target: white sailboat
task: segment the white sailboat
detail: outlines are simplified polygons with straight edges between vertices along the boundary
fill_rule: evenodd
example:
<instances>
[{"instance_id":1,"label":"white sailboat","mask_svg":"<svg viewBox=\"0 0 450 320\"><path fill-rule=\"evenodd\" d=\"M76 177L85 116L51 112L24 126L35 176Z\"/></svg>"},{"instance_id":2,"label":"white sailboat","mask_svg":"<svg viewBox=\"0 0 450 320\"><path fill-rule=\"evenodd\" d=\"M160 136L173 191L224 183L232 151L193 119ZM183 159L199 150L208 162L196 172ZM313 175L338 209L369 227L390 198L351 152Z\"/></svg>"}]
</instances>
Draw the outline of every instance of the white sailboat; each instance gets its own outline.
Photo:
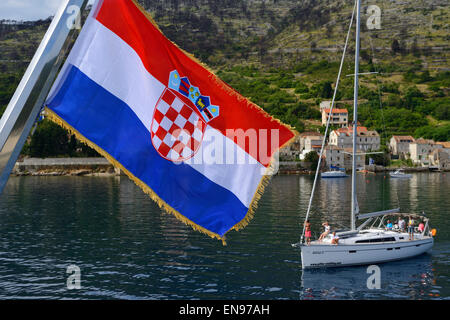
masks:
<instances>
[{"instance_id":1,"label":"white sailboat","mask_svg":"<svg viewBox=\"0 0 450 320\"><path fill-rule=\"evenodd\" d=\"M364 214L360 214L356 194L356 164L357 142L359 65L360 35L360 12L361 0L356 0L348 32L331 107L331 111L334 106L335 99L353 20L356 11L356 35L355 58L354 91L353 140L351 218L351 227L347 230L340 230L334 231L334 235L328 234L321 240L304 242L305 226L299 243L301 254L302 268L306 269L311 268L346 266L372 264L408 258L422 254L430 250L433 246L435 230L430 228L428 219L425 215L405 214L399 213L400 209L388 210ZM397 218L405 216L412 220L421 221L420 229L412 227L406 232L401 221L394 227L383 225L387 218ZM326 138L329 126L329 119L328 121L319 158L319 163L314 182L305 221L309 219L310 212ZM356 220L365 220L362 224L356 227Z\"/></svg>"}]
</instances>

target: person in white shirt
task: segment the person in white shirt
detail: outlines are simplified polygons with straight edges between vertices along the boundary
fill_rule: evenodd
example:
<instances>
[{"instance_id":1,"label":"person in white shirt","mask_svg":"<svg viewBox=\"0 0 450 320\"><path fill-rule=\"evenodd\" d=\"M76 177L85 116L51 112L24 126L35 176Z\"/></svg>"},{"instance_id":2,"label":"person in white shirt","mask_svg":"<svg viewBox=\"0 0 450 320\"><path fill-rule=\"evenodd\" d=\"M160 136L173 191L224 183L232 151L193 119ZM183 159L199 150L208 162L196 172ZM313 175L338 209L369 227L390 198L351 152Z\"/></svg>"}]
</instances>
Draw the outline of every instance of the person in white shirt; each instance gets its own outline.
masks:
<instances>
[{"instance_id":1,"label":"person in white shirt","mask_svg":"<svg viewBox=\"0 0 450 320\"><path fill-rule=\"evenodd\" d=\"M320 236L318 240L321 241L329 234L331 228L327 221L322 224L323 228L324 226L324 231Z\"/></svg>"},{"instance_id":2,"label":"person in white shirt","mask_svg":"<svg viewBox=\"0 0 450 320\"><path fill-rule=\"evenodd\" d=\"M401 232L404 232L405 231L406 223L405 221L401 216L398 221L398 227L399 227Z\"/></svg>"}]
</instances>

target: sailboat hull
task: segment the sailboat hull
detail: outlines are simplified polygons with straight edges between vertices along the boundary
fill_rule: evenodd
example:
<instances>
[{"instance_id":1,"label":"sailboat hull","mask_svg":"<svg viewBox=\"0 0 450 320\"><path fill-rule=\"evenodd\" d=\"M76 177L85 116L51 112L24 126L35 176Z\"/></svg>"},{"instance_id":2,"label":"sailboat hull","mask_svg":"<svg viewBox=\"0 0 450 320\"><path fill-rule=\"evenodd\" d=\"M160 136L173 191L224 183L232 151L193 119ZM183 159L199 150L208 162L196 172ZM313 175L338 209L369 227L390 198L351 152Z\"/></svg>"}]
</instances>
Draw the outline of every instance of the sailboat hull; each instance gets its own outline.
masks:
<instances>
[{"instance_id":1,"label":"sailboat hull","mask_svg":"<svg viewBox=\"0 0 450 320\"><path fill-rule=\"evenodd\" d=\"M405 259L420 255L428 251L432 248L434 240L431 236L427 238L413 241L395 242L371 244L336 245L326 244L314 244L301 246L302 269L333 267L338 267L358 265L366 265L392 261Z\"/></svg>"}]
</instances>

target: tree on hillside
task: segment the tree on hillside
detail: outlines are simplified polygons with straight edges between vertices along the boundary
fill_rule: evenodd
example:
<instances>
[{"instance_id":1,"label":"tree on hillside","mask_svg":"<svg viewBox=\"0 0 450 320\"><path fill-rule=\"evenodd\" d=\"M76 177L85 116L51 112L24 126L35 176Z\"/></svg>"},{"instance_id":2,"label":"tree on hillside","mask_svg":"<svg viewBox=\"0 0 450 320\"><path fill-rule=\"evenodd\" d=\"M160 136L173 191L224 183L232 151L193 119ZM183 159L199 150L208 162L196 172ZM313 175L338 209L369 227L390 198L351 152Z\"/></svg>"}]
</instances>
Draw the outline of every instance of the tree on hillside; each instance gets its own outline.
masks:
<instances>
[{"instance_id":1,"label":"tree on hillside","mask_svg":"<svg viewBox=\"0 0 450 320\"><path fill-rule=\"evenodd\" d=\"M392 42L391 47L391 51L395 54L400 53L401 51L401 47L399 41L396 39L395 38Z\"/></svg>"},{"instance_id":2,"label":"tree on hillside","mask_svg":"<svg viewBox=\"0 0 450 320\"><path fill-rule=\"evenodd\" d=\"M312 86L310 91L315 97L322 98L331 98L333 93L332 82L330 81L321 81L321 82Z\"/></svg>"}]
</instances>

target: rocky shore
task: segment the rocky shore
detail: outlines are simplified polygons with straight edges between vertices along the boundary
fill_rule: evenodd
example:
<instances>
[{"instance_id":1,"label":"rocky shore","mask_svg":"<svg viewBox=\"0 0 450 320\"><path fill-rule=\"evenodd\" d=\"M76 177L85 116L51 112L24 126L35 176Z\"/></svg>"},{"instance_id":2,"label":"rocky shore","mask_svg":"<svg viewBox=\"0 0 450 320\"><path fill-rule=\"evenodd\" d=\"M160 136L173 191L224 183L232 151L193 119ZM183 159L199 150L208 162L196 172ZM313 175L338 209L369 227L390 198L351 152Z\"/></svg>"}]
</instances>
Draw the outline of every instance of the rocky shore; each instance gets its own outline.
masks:
<instances>
[{"instance_id":1,"label":"rocky shore","mask_svg":"<svg viewBox=\"0 0 450 320\"><path fill-rule=\"evenodd\" d=\"M278 174L313 174L316 172L311 169L311 163L301 162L290 161L292 162L280 162L279 167ZM387 167L375 165L367 165L363 168L368 172L374 173L381 172L386 172L395 171L399 169L399 167ZM433 171L427 167L400 167L406 172L412 173L417 172L428 172ZM322 169L322 171L326 171L328 169Z\"/></svg>"},{"instance_id":2,"label":"rocky shore","mask_svg":"<svg viewBox=\"0 0 450 320\"><path fill-rule=\"evenodd\" d=\"M17 162L13 170L12 174L16 176L114 176L121 175L120 169L116 168L103 158L48 158L44 159L34 158L28 158Z\"/></svg>"}]
</instances>

